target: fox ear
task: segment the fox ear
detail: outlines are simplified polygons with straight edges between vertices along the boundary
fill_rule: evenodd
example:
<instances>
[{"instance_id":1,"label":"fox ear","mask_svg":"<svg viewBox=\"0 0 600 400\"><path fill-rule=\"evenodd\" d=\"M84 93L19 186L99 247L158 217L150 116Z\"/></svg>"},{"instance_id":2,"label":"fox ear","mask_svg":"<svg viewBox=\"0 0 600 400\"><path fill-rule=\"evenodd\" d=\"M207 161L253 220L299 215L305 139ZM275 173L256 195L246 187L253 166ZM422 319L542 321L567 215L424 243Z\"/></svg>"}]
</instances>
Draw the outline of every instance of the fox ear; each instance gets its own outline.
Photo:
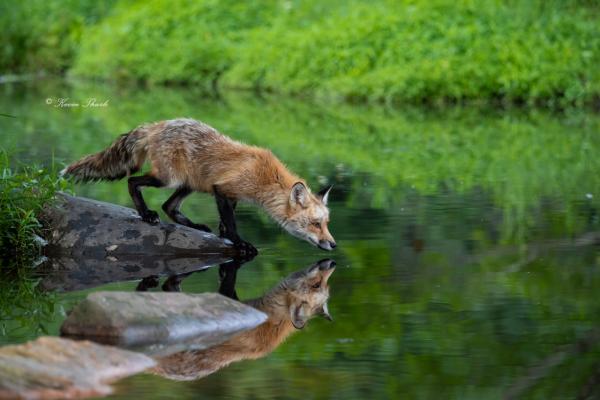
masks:
<instances>
[{"instance_id":1,"label":"fox ear","mask_svg":"<svg viewBox=\"0 0 600 400\"><path fill-rule=\"evenodd\" d=\"M322 189L322 190L318 192L317 196L322 199L322 202L327 206L329 193L333 186L334 185L329 185L329 186Z\"/></svg>"},{"instance_id":2,"label":"fox ear","mask_svg":"<svg viewBox=\"0 0 600 400\"><path fill-rule=\"evenodd\" d=\"M327 303L324 303L322 307L318 310L318 315L319 315L332 322L333 320L333 319L329 312Z\"/></svg>"},{"instance_id":3,"label":"fox ear","mask_svg":"<svg viewBox=\"0 0 600 400\"><path fill-rule=\"evenodd\" d=\"M308 191L305 185L301 182L296 182L293 186L290 195L290 203L293 205L299 205L304 208L307 206L308 195Z\"/></svg>"}]
</instances>

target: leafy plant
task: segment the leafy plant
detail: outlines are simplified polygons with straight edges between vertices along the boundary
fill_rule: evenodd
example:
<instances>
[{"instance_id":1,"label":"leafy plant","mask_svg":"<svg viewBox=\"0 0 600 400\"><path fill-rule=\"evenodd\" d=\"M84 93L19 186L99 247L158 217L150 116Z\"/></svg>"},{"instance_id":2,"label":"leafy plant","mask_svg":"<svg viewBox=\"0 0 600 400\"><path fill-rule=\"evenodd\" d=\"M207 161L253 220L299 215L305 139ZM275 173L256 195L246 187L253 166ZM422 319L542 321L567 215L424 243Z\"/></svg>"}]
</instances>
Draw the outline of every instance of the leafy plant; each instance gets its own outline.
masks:
<instances>
[{"instance_id":1,"label":"leafy plant","mask_svg":"<svg viewBox=\"0 0 600 400\"><path fill-rule=\"evenodd\" d=\"M38 218L44 206L53 201L57 192L68 188L68 182L59 176L55 166L48 168L21 166L15 169L11 168L9 157L6 152L0 152L0 247L4 259L19 260L15 264L19 264L36 256L38 252L42 227Z\"/></svg>"}]
</instances>

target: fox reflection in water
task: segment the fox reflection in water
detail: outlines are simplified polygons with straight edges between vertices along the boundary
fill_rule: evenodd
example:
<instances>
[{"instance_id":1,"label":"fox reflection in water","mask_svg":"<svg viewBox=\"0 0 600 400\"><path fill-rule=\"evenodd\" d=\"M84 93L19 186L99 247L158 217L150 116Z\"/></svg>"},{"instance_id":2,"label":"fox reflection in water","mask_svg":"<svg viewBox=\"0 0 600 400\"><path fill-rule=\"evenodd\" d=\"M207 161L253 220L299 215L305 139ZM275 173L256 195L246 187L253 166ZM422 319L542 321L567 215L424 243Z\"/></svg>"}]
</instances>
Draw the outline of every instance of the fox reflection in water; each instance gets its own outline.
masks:
<instances>
[{"instance_id":1,"label":"fox reflection in water","mask_svg":"<svg viewBox=\"0 0 600 400\"><path fill-rule=\"evenodd\" d=\"M321 316L331 321L332 319L327 307L329 292L328 280L335 268L335 262L329 259L320 261L305 269L291 274L260 298L245 301L243 302L267 314L268 320L256 328L237 335L229 340L217 346L202 350L188 350L158 359L158 366L149 372L174 380L192 380L204 377L234 362L260 358L269 354L291 334L295 331L304 328L310 318L314 316ZM236 299L235 284L236 265L223 265L220 269L221 283L220 292ZM162 288L167 288L171 285L179 286L170 278Z\"/></svg>"}]
</instances>

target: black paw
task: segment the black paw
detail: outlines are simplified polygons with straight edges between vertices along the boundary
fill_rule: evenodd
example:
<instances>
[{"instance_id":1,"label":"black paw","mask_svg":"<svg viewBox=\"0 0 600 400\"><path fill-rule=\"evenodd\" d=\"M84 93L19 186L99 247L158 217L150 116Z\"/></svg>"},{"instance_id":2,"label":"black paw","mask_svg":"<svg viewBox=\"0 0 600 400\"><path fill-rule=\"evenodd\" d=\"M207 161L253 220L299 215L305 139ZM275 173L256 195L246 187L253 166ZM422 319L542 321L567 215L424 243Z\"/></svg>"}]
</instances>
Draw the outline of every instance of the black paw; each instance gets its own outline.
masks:
<instances>
[{"instance_id":1,"label":"black paw","mask_svg":"<svg viewBox=\"0 0 600 400\"><path fill-rule=\"evenodd\" d=\"M221 233L219 237L230 240L234 245L234 246L239 252L238 256L242 259L251 259L258 255L258 250L250 243L243 240L237 235L230 235L224 234L223 230L220 225L220 229Z\"/></svg>"},{"instance_id":2,"label":"black paw","mask_svg":"<svg viewBox=\"0 0 600 400\"><path fill-rule=\"evenodd\" d=\"M212 232L212 231L207 225L201 224L197 224L195 223L190 226L190 227L194 229L206 232Z\"/></svg>"},{"instance_id":3,"label":"black paw","mask_svg":"<svg viewBox=\"0 0 600 400\"><path fill-rule=\"evenodd\" d=\"M234 242L234 246L239 250L240 256L249 257L253 257L257 255L258 255L258 251L251 243L241 240L239 240Z\"/></svg>"},{"instance_id":4,"label":"black paw","mask_svg":"<svg viewBox=\"0 0 600 400\"><path fill-rule=\"evenodd\" d=\"M157 225L160 221L159 214L156 212L152 210L148 210L146 213L142 214L141 215L142 220L152 225Z\"/></svg>"},{"instance_id":5,"label":"black paw","mask_svg":"<svg viewBox=\"0 0 600 400\"><path fill-rule=\"evenodd\" d=\"M181 283L180 280L170 277L164 282L162 286L162 290L165 292L180 292L182 291L181 287Z\"/></svg>"},{"instance_id":6,"label":"black paw","mask_svg":"<svg viewBox=\"0 0 600 400\"><path fill-rule=\"evenodd\" d=\"M138 291L148 291L149 289L157 287L159 284L159 280L158 276L154 275L145 278L140 281L135 290Z\"/></svg>"}]
</instances>

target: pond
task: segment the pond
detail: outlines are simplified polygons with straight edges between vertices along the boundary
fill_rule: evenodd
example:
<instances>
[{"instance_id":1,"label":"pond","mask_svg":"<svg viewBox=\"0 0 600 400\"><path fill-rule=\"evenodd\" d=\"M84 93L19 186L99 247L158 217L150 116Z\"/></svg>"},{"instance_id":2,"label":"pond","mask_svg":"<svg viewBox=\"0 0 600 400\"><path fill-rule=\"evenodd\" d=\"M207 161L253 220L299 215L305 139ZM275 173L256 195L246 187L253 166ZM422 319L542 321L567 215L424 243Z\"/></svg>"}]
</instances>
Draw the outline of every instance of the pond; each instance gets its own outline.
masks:
<instances>
[{"instance_id":1,"label":"pond","mask_svg":"<svg viewBox=\"0 0 600 400\"><path fill-rule=\"evenodd\" d=\"M118 135L144 122L181 117L196 118L239 140L269 148L314 188L334 183L330 198L331 230L339 246L332 252L324 252L285 234L265 213L250 205L239 206L238 226L242 236L257 247L261 254L238 270L236 291L241 300L259 297L288 275L328 256L338 264L330 279L329 309L334 321L315 318L266 357L234 364L196 381L174 381L146 373L118 382L113 398L195 398L201 396L236 398L503 398L586 398L600 395L600 115L583 111L498 110L473 108L431 109L368 107L327 104L247 93L212 95L181 88L124 88L90 83L43 82L0 86L0 112L17 118L0 118L0 145L24 163L70 162L105 147ZM134 290L140 281L109 282L79 290L43 293L32 284L23 286L26 296L7 298L15 283L0 282L1 344L20 343L46 333L55 335L70 308L93 290ZM125 181L75 186L76 194L131 207ZM216 228L219 219L212 197L197 194L188 199L182 209L190 218ZM184 293L215 292L218 287L218 267L189 275L181 283ZM167 199L171 191L147 189L144 196L155 210ZM92 97L95 105L84 107Z\"/></svg>"}]
</instances>

